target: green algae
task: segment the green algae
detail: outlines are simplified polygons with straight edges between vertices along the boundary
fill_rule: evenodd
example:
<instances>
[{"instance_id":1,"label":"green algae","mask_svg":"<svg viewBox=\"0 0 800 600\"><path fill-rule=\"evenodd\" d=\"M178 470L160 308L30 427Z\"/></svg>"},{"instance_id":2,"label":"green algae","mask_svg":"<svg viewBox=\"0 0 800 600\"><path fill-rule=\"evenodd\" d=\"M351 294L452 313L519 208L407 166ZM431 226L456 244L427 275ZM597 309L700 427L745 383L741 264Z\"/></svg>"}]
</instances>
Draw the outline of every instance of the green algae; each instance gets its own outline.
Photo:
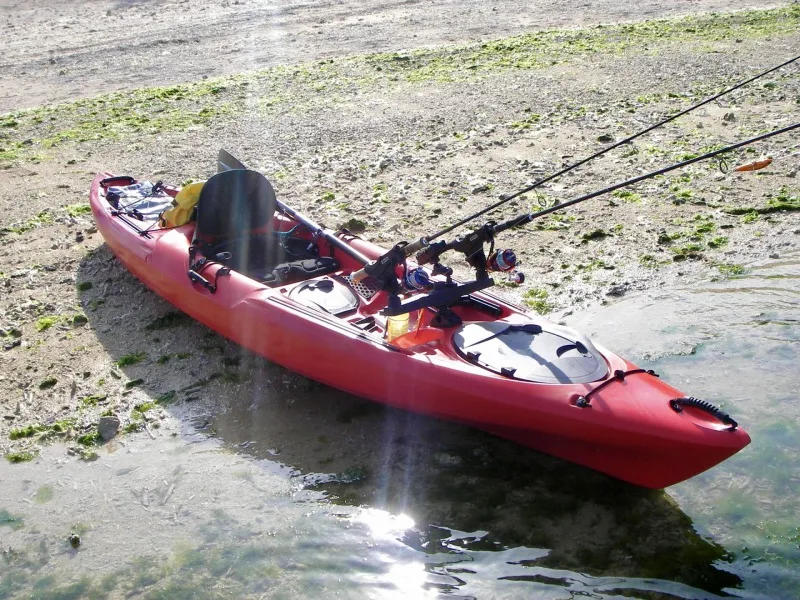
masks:
<instances>
[{"instance_id":1,"label":"green algae","mask_svg":"<svg viewBox=\"0 0 800 600\"><path fill-rule=\"evenodd\" d=\"M143 352L132 353L126 354L119 358L116 362L117 366L122 367L129 366L140 363L148 357L147 353L142 351Z\"/></svg>"},{"instance_id":2,"label":"green algae","mask_svg":"<svg viewBox=\"0 0 800 600\"><path fill-rule=\"evenodd\" d=\"M32 230L52 224L54 221L52 216L48 210L43 210L24 222L13 224L4 228L0 229L0 233L7 233L22 234ZM0 162L2 162L2 154L0 154Z\"/></svg>"},{"instance_id":3,"label":"green algae","mask_svg":"<svg viewBox=\"0 0 800 600\"><path fill-rule=\"evenodd\" d=\"M261 111L307 110L324 102L342 102L362 89L390 89L401 85L473 80L511 70L539 69L599 54L618 55L646 48L650 54L669 44L694 44L701 51L709 51L701 45L725 43L731 39L759 39L792 35L800 28L800 7L793 6L766 10L752 10L575 29L553 29L478 43L366 55L287 66L277 66L257 72L180 85L116 92L74 102L20 111L0 116L0 122L8 135L0 149L0 163L31 159L54 147L191 129L244 113L253 107L251 99L258 99ZM512 129L527 129L544 117L536 113L511 124ZM675 98L676 93L643 98L640 103ZM285 90L276 96L274 89Z\"/></svg>"},{"instance_id":4,"label":"green algae","mask_svg":"<svg viewBox=\"0 0 800 600\"><path fill-rule=\"evenodd\" d=\"M5 454L5 458L11 463L14 464L31 461L38 456L38 451L34 450L27 450L23 451L11 452Z\"/></svg>"},{"instance_id":5,"label":"green algae","mask_svg":"<svg viewBox=\"0 0 800 600\"><path fill-rule=\"evenodd\" d=\"M539 314L545 314L551 311L552 307L551 303L547 300L548 296L547 290L540 288L533 288L524 292L522 298L524 304Z\"/></svg>"},{"instance_id":6,"label":"green algae","mask_svg":"<svg viewBox=\"0 0 800 600\"><path fill-rule=\"evenodd\" d=\"M23 518L11 514L8 510L4 509L0 509L0 526L5 526L9 527L14 530L21 529L24 525Z\"/></svg>"}]
</instances>

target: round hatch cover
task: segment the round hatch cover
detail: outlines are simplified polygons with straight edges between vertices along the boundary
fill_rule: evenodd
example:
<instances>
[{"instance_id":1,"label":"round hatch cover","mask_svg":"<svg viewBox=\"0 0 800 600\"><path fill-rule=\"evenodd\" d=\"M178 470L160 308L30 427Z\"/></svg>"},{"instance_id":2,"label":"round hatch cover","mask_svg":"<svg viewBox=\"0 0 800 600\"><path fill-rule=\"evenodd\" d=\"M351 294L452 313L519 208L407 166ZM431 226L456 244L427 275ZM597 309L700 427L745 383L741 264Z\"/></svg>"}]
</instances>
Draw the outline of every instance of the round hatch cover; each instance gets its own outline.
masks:
<instances>
[{"instance_id":1,"label":"round hatch cover","mask_svg":"<svg viewBox=\"0 0 800 600\"><path fill-rule=\"evenodd\" d=\"M454 344L458 352L469 361L499 374L521 380L543 383L587 383L604 378L608 372L607 365L599 352L586 337L570 329L552 324L524 323L480 322L464 324L454 335Z\"/></svg>"},{"instance_id":2,"label":"round hatch cover","mask_svg":"<svg viewBox=\"0 0 800 600\"><path fill-rule=\"evenodd\" d=\"M290 298L307 306L320 309L334 315L338 315L355 310L358 306L358 300L354 293L345 285L333 279L325 277L314 279L303 282L294 287L289 294Z\"/></svg>"}]
</instances>

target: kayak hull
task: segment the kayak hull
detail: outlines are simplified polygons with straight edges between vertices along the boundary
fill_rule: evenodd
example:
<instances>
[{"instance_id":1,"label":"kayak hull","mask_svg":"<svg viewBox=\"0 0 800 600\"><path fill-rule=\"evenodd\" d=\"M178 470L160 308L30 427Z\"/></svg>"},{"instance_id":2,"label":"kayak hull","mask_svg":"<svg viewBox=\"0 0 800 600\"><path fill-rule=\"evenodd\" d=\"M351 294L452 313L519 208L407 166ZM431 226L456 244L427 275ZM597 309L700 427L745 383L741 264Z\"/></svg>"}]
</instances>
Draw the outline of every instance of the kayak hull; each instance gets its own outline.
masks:
<instances>
[{"instance_id":1,"label":"kayak hull","mask_svg":"<svg viewBox=\"0 0 800 600\"><path fill-rule=\"evenodd\" d=\"M271 287L235 271L223 276L216 265L204 270L204 276L217 282L215 293L189 279L189 247L194 229L191 224L167 230L155 228L143 235L139 224L115 212L106 200L102 180L110 174L102 172L92 182L89 201L99 230L111 250L134 276L181 311L242 346L297 373L358 396L384 404L474 426L519 443L643 487L662 488L694 476L728 458L750 442L747 433L692 405L676 411L669 402L685 394L609 351L598 347L608 375L588 383L537 383L495 373L460 355L454 344L457 327L434 330L428 325L433 311L423 311L415 317L429 342L405 347L385 340L386 319L380 314L388 299L383 291L371 298L359 297L357 309L340 317L298 300L293 295L297 283ZM511 324L555 325L485 292L473 294L498 309L499 317L469 305L455 309L465 323L495 321ZM339 280L362 266L343 252L333 250L339 269L329 277ZM373 259L385 250L358 237L340 235L352 248ZM287 229L296 224L286 217L276 218L276 227Z\"/></svg>"}]
</instances>

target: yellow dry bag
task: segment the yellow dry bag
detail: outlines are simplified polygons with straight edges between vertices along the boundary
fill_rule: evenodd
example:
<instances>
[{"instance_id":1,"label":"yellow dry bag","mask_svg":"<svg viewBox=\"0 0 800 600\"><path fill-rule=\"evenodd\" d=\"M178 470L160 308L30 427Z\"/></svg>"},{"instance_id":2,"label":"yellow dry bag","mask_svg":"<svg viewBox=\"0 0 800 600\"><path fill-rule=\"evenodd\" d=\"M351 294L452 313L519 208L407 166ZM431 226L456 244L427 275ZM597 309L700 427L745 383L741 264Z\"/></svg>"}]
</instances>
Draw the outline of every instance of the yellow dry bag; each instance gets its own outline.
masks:
<instances>
[{"instance_id":1,"label":"yellow dry bag","mask_svg":"<svg viewBox=\"0 0 800 600\"><path fill-rule=\"evenodd\" d=\"M174 227L186 224L192 220L194 209L199 199L201 190L205 182L203 181L189 184L183 187L172 201L173 207L161 213L159 219L161 227Z\"/></svg>"}]
</instances>

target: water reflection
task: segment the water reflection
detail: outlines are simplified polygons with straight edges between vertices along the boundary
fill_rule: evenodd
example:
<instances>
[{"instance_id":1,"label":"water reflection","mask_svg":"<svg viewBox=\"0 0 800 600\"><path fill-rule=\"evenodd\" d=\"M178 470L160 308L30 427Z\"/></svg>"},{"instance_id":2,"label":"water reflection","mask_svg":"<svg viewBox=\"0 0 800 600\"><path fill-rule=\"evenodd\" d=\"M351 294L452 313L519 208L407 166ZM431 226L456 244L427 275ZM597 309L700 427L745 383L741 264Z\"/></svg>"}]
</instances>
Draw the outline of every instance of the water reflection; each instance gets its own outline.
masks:
<instances>
[{"instance_id":1,"label":"water reflection","mask_svg":"<svg viewBox=\"0 0 800 600\"><path fill-rule=\"evenodd\" d=\"M722 546L697 535L690 520L666 493L640 489L474 430L370 404L325 388L323 404L319 388L291 393L290 412L314 416L300 428L285 428L293 420L284 412L285 398L260 400L251 404L233 403L213 421L214 431L228 446L260 458L280 448L279 458L294 467L296 483L326 492L327 498L340 505L369 507L410 517L417 525L398 537L408 546L425 555L426 587L444 593L481 597L549 590L546 597L568 597L575 592L593 590L594 597L611 597L623 588L630 597L652 597L653 590L683 598L710 597L741 585L741 578L721 566L733 559Z\"/></svg>"}]
</instances>

